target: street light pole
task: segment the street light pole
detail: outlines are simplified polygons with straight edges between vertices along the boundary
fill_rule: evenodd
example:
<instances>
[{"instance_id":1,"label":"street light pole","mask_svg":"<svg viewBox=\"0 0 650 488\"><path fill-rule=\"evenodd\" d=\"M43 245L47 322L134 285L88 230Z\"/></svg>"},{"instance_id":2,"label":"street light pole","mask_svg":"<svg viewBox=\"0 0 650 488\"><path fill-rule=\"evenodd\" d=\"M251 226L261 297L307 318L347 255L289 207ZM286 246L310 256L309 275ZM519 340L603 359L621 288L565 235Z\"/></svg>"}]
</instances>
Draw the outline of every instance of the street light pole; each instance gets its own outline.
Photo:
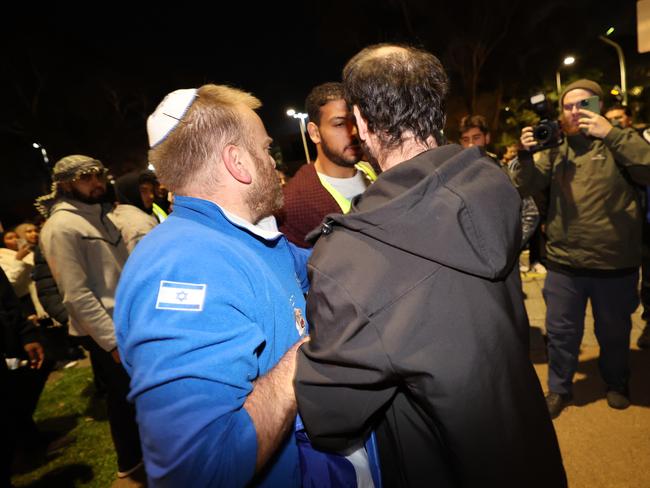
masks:
<instances>
[{"instance_id":1,"label":"street light pole","mask_svg":"<svg viewBox=\"0 0 650 488\"><path fill-rule=\"evenodd\" d=\"M309 116L305 113L296 112L294 109L289 109L286 113L290 116L299 120L299 123L302 140L304 150L307 164L311 163L307 144L305 134L306 130L305 123L305 119Z\"/></svg>"},{"instance_id":2,"label":"street light pole","mask_svg":"<svg viewBox=\"0 0 650 488\"><path fill-rule=\"evenodd\" d=\"M621 90L623 98L622 102L623 106L627 106L628 102L628 96L627 89L626 76L625 61L623 51L619 44L604 36L600 34L599 39L602 41L612 46L616 49L619 61L620 76L621 82Z\"/></svg>"},{"instance_id":3,"label":"street light pole","mask_svg":"<svg viewBox=\"0 0 650 488\"><path fill-rule=\"evenodd\" d=\"M556 71L556 84L558 99L559 108L561 113L562 107L560 98L561 90L562 92L561 86L561 82L560 67ZM566 56L563 61L563 66L569 66L575 63L575 56Z\"/></svg>"},{"instance_id":4,"label":"street light pole","mask_svg":"<svg viewBox=\"0 0 650 488\"><path fill-rule=\"evenodd\" d=\"M298 113L293 116L298 118L301 131L301 136L307 164L311 163L305 134L306 130L305 123L305 119L307 118L307 114L302 113Z\"/></svg>"}]
</instances>

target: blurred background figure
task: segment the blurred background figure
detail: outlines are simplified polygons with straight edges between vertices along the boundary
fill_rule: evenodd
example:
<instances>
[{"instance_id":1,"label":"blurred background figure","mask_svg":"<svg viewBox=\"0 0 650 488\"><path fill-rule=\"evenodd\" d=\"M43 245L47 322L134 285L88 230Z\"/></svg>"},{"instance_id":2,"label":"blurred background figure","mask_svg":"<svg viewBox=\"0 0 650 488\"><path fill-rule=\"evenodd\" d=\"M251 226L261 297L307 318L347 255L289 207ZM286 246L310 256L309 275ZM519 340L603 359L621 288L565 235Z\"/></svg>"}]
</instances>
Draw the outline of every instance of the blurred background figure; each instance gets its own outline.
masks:
<instances>
[{"instance_id":1,"label":"blurred background figure","mask_svg":"<svg viewBox=\"0 0 650 488\"><path fill-rule=\"evenodd\" d=\"M505 150L500 160L501 165L506 166L513 160L517 157L518 146L517 142L506 146Z\"/></svg>"},{"instance_id":2,"label":"blurred background figure","mask_svg":"<svg viewBox=\"0 0 650 488\"><path fill-rule=\"evenodd\" d=\"M15 229L19 242L26 242L30 249L24 261L28 263L30 271L28 282L29 295L21 300L24 311L29 319L39 325L47 360L43 371L48 374L53 369L58 369L66 367L72 367L77 364L76 360L86 356L79 346L75 346L70 342L65 324L52 319L40 300L37 284L35 278L37 260L40 253L39 242L40 228L32 222L26 222L19 225Z\"/></svg>"},{"instance_id":3,"label":"blurred background figure","mask_svg":"<svg viewBox=\"0 0 650 488\"><path fill-rule=\"evenodd\" d=\"M289 179L286 173L280 169L276 168L276 173L280 182L281 186L283 186L284 187L287 183Z\"/></svg>"},{"instance_id":4,"label":"blurred background figure","mask_svg":"<svg viewBox=\"0 0 650 488\"><path fill-rule=\"evenodd\" d=\"M502 166L498 160L497 155L487 150L487 146L490 142L490 132L485 117L481 115L466 115L461 120L459 129L460 135L460 143L464 148L479 147L483 153L487 157L503 169L506 174L509 174L507 166ZM532 197L524 197L521 202L521 212L520 210L522 232L521 249L525 249L531 237L538 227L539 221L539 212L535 203Z\"/></svg>"},{"instance_id":5,"label":"blurred background figure","mask_svg":"<svg viewBox=\"0 0 650 488\"><path fill-rule=\"evenodd\" d=\"M18 235L15 228L10 228L3 234L3 241L4 247L0 248L0 266L6 275L20 301L22 309L28 316L35 313L33 307L29 293L30 275L33 264L32 245L23 238L19 239Z\"/></svg>"},{"instance_id":6,"label":"blurred background figure","mask_svg":"<svg viewBox=\"0 0 650 488\"><path fill-rule=\"evenodd\" d=\"M459 129L460 133L459 143L465 148L476 146L484 148L486 154L496 161L497 157L496 154L487 151L487 148L490 143L491 138L488 125L484 116L480 115L466 115L461 120Z\"/></svg>"},{"instance_id":7,"label":"blurred background figure","mask_svg":"<svg viewBox=\"0 0 650 488\"><path fill-rule=\"evenodd\" d=\"M3 397L0 407L0 482L2 487L11 487L10 477L17 450L22 453L26 448L33 450L46 444L45 436L41 436L34 423L32 416L38 398L28 394L31 383L30 378L25 378L24 372L36 371L42 367L44 356L38 332L33 322L27 320L12 286L4 273L0 270L0 386Z\"/></svg>"},{"instance_id":8,"label":"blurred background figure","mask_svg":"<svg viewBox=\"0 0 650 488\"><path fill-rule=\"evenodd\" d=\"M171 211L171 205L172 201L169 197L169 192L167 188L160 183L155 173L151 171L147 170L140 173L138 179L139 189L143 203L148 212L153 214L159 223L163 222Z\"/></svg>"},{"instance_id":9,"label":"blurred background figure","mask_svg":"<svg viewBox=\"0 0 650 488\"><path fill-rule=\"evenodd\" d=\"M50 372L52 361L46 358L41 331L35 322L27 318L15 293L5 274L0 269L0 358L0 390L4 396L0 408L1 457L0 482L5 483L5 478L12 469L20 471L29 470L45 456L70 444L75 439L65 436L65 432L39 429L34 421L33 416L45 383ZM11 486L9 483L1 486Z\"/></svg>"},{"instance_id":10,"label":"blurred background figure","mask_svg":"<svg viewBox=\"0 0 650 488\"><path fill-rule=\"evenodd\" d=\"M641 276L640 297L643 308L642 319L646 322L646 326L637 340L637 346L642 349L646 349L650 348L650 187L644 186L642 193L643 208L644 214L643 224L642 245ZM621 105L614 105L605 110L605 116L614 127L618 127L623 129L630 128L634 128L633 121L629 107L625 107ZM637 131L643 138L646 142L650 142L650 133L646 130L641 129Z\"/></svg>"},{"instance_id":11,"label":"blurred background figure","mask_svg":"<svg viewBox=\"0 0 650 488\"><path fill-rule=\"evenodd\" d=\"M140 239L158 224L158 220L152 214L155 201L155 185L148 179L143 181L140 174L136 172L130 172L116 179L114 187L117 206L110 212L109 216L121 233L129 253L131 253Z\"/></svg>"},{"instance_id":12,"label":"blurred background figure","mask_svg":"<svg viewBox=\"0 0 650 488\"><path fill-rule=\"evenodd\" d=\"M25 244L29 251L23 261L28 264L30 272L28 276L27 284L28 288L29 299L22 299L23 307L29 318L33 319L35 314L37 320L41 320L49 317L41 305L38 297L36 288L31 276L34 265L34 250L38 243L40 230L35 224L27 222L18 225L15 229L19 244Z\"/></svg>"}]
</instances>

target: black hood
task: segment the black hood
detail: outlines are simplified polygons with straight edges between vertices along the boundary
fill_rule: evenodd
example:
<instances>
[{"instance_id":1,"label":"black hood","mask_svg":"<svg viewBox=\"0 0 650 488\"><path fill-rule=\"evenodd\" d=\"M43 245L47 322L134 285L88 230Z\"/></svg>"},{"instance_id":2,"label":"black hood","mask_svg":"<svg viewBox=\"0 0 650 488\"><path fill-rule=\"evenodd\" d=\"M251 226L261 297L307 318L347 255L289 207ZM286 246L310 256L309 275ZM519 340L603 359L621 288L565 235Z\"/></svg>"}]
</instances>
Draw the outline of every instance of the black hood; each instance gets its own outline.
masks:
<instances>
[{"instance_id":1,"label":"black hood","mask_svg":"<svg viewBox=\"0 0 650 488\"><path fill-rule=\"evenodd\" d=\"M326 218L325 230L328 222L335 232L337 224L353 232L359 232L391 246L451 268L489 279L505 277L518 257L521 235L520 212L521 198L505 173L476 147L463 150L459 145L445 145L425 152L386 171L355 201L351 212L346 215L331 215Z\"/></svg>"},{"instance_id":2,"label":"black hood","mask_svg":"<svg viewBox=\"0 0 650 488\"><path fill-rule=\"evenodd\" d=\"M124 204L129 204L138 207L143 211L149 213L149 210L145 208L139 189L139 174L136 172L131 172L120 177L115 180L115 195L119 203Z\"/></svg>"}]
</instances>

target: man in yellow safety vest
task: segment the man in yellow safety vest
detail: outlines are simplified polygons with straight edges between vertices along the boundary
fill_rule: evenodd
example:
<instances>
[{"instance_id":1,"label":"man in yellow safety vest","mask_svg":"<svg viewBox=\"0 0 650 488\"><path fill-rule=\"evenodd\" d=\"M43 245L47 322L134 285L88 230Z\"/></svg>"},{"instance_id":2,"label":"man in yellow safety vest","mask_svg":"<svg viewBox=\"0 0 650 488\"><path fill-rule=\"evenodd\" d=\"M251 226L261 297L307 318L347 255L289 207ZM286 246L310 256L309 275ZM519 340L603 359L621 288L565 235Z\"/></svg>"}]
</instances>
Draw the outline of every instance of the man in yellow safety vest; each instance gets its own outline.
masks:
<instances>
[{"instance_id":1,"label":"man in yellow safety vest","mask_svg":"<svg viewBox=\"0 0 650 488\"><path fill-rule=\"evenodd\" d=\"M307 129L311 140L316 145L317 157L313 164L304 164L284 188L284 206L278 215L279 227L291 242L302 247L312 247L305 239L309 232L319 226L325 216L332 213L346 213L350 211L352 199L363 192L370 183L376 179L376 174L371 165L361 160L362 154L353 118L345 102L341 83L330 82L319 85L312 89L306 100L306 108L309 118Z\"/></svg>"}]
</instances>

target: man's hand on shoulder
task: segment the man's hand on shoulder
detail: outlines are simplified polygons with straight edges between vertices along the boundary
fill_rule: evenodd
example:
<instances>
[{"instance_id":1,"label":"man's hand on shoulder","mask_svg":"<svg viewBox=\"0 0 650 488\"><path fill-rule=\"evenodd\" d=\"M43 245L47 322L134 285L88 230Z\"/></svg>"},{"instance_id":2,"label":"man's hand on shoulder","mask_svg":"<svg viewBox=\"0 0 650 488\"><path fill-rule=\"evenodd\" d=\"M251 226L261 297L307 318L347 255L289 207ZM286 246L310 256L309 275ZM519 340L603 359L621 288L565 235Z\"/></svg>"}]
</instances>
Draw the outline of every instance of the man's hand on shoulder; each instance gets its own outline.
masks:
<instances>
[{"instance_id":1,"label":"man's hand on shoulder","mask_svg":"<svg viewBox=\"0 0 650 488\"><path fill-rule=\"evenodd\" d=\"M309 340L308 336L300 339L289 349L275 366L265 375L257 379L251 392L244 403L244 407L251 418L255 427L258 443L256 466L256 472L260 471L276 450L290 430L297 411L297 406L293 384L296 368L296 354L299 347L305 342ZM274 408L269 408L270 404Z\"/></svg>"}]
</instances>

